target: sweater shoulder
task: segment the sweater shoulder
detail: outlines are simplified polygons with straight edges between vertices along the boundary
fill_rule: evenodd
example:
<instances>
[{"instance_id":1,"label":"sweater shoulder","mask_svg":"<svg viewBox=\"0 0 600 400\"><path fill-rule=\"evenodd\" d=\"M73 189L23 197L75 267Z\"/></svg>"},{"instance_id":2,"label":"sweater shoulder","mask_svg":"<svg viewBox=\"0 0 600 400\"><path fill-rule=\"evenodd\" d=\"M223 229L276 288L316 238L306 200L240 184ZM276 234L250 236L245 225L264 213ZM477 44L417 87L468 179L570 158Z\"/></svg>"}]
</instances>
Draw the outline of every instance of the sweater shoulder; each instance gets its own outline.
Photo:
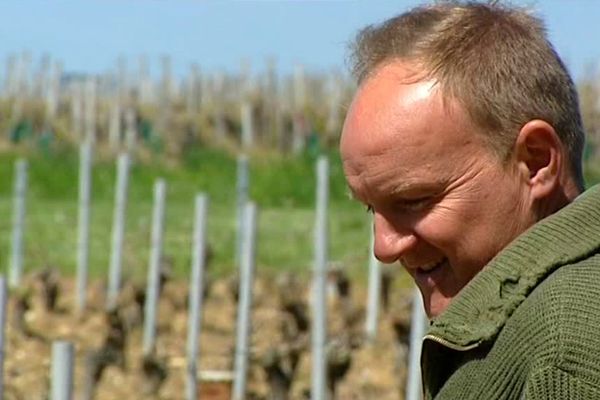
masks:
<instances>
[{"instance_id":1,"label":"sweater shoulder","mask_svg":"<svg viewBox=\"0 0 600 400\"><path fill-rule=\"evenodd\" d=\"M546 310L545 315L549 323L553 323L565 330L583 332L583 328L591 324L600 323L600 253L571 264L563 266L552 273L535 289L522 306L528 307L527 303L534 308L541 306Z\"/></svg>"},{"instance_id":2,"label":"sweater shoulder","mask_svg":"<svg viewBox=\"0 0 600 400\"><path fill-rule=\"evenodd\" d=\"M523 315L527 315L537 324L539 329L545 331L550 342L548 347L555 353L545 360L551 360L553 366L580 379L600 389L600 255L597 254L573 264L562 266L546 278L528 297L520 307Z\"/></svg>"}]
</instances>

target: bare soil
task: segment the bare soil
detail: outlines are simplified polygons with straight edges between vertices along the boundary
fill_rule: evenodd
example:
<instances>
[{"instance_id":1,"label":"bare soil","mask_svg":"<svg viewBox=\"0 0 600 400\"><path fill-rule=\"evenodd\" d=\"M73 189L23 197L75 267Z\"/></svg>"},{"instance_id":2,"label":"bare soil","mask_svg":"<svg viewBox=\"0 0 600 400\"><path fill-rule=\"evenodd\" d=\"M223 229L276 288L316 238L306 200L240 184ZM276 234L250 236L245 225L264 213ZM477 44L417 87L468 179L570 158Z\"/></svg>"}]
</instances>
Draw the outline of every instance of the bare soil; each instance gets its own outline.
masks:
<instances>
[{"instance_id":1,"label":"bare soil","mask_svg":"<svg viewBox=\"0 0 600 400\"><path fill-rule=\"evenodd\" d=\"M33 280L28 281L31 308L24 315L30 336L23 335L15 323L15 308L17 293L11 293L6 333L4 376L6 399L47 399L49 391L51 341L62 339L73 342L76 350L74 398L81 398L86 374L86 354L100 347L108 334L107 319L104 310L104 288L102 282L93 282L89 287L88 310L79 317L74 310L74 283L72 279L60 279L57 306L51 313L45 309L40 283ZM335 399L369 399L394 400L403 399L405 348L399 344L391 324L392 319L403 319L407 325L410 291L396 289L391 301L393 311L381 314L378 339L373 343L367 344L361 334L364 326L364 306L367 297L363 286L354 285L351 294L351 312L355 313L354 328L344 321L348 306L342 310L339 298L331 296L329 308L329 335L332 339L351 336L356 348L352 349L350 368L337 385ZM167 377L154 393L146 393L147 379L142 373L142 328L140 315L130 311L124 364L110 365L105 369L97 387L95 400L130 399L184 399L185 389L187 317L187 283L182 281L166 283L160 300L157 331L156 358L166 366ZM204 316L202 324L200 353L198 359L200 378L210 375L211 371L228 371L232 369L235 338L236 304L231 292L231 282L222 278L213 283L204 302ZM252 321L252 344L249 377L248 398L271 399L265 371L260 362L262 356L270 348L284 342L281 329L285 315L280 311L278 289L273 279L260 278L255 281ZM307 350L301 357L292 385L290 399L305 399L310 390L310 354ZM205 399L230 399L230 383L200 380L200 398ZM122 305L131 300L123 294Z\"/></svg>"}]
</instances>

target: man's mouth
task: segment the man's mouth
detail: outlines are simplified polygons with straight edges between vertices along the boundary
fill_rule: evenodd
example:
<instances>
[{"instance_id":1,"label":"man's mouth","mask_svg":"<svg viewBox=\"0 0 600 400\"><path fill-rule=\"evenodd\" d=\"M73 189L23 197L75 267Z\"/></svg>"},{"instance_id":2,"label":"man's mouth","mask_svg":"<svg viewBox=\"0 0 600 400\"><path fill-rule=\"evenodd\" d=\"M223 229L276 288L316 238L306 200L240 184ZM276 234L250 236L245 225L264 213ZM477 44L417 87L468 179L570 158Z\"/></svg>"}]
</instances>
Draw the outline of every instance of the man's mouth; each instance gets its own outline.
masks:
<instances>
[{"instance_id":1,"label":"man's mouth","mask_svg":"<svg viewBox=\"0 0 600 400\"><path fill-rule=\"evenodd\" d=\"M443 274L445 268L443 267L447 266L447 258L443 258L440 260L423 265L417 268L415 271L414 277L416 282L420 287L429 286L435 286L441 278L441 274Z\"/></svg>"},{"instance_id":2,"label":"man's mouth","mask_svg":"<svg viewBox=\"0 0 600 400\"><path fill-rule=\"evenodd\" d=\"M430 273L441 266L447 258L443 258L440 260L431 262L425 265L421 266L417 268L417 273Z\"/></svg>"}]
</instances>

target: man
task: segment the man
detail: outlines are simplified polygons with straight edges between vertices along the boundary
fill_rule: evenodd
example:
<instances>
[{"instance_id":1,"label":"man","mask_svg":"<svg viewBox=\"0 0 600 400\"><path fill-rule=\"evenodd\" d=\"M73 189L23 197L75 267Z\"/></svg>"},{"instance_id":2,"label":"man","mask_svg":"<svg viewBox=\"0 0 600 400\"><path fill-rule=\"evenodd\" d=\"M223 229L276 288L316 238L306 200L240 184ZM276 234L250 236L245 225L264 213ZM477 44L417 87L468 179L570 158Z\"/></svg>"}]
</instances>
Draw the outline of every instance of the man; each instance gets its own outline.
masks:
<instances>
[{"instance_id":1,"label":"man","mask_svg":"<svg viewBox=\"0 0 600 400\"><path fill-rule=\"evenodd\" d=\"M522 10L490 4L448 2L417 8L359 33L354 49L354 70L359 86L346 117L340 147L344 170L352 194L374 214L375 254L384 263L400 262L419 286L431 324L423 344L422 364L425 399L600 399L600 189L591 189L583 194L582 160L584 137L576 92L571 77L548 41L541 21Z\"/></svg>"}]
</instances>

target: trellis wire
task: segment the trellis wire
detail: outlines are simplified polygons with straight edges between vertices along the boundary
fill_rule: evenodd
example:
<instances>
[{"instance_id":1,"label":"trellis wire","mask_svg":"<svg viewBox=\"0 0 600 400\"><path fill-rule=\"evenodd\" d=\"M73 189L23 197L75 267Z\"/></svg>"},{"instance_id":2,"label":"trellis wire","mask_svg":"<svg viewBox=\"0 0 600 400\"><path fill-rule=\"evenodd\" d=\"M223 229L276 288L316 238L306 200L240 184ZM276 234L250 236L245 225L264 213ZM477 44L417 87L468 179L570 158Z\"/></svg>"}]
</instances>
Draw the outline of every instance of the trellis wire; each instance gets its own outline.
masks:
<instances>
[{"instance_id":1,"label":"trellis wire","mask_svg":"<svg viewBox=\"0 0 600 400\"><path fill-rule=\"evenodd\" d=\"M89 142L94 143L96 139L96 82L94 78L91 77L87 79L85 89L84 107L85 117L85 133L84 140Z\"/></svg>"},{"instance_id":2,"label":"trellis wire","mask_svg":"<svg viewBox=\"0 0 600 400\"><path fill-rule=\"evenodd\" d=\"M121 141L121 109L119 99L117 95L110 106L109 121L109 127L108 140L109 146L111 150L115 151L119 148Z\"/></svg>"},{"instance_id":3,"label":"trellis wire","mask_svg":"<svg viewBox=\"0 0 600 400\"><path fill-rule=\"evenodd\" d=\"M252 288L254 280L256 236L256 231L257 209L255 203L249 202L245 205L244 214L244 220L243 251L240 266L240 277L239 300L237 314L237 334L234 367L235 377L232 398L234 400L242 400L246 398L246 389L249 349L251 328Z\"/></svg>"},{"instance_id":4,"label":"trellis wire","mask_svg":"<svg viewBox=\"0 0 600 400\"><path fill-rule=\"evenodd\" d=\"M73 380L73 366L74 348L72 343L65 341L55 341L52 345L51 381L51 400L72 400Z\"/></svg>"},{"instance_id":5,"label":"trellis wire","mask_svg":"<svg viewBox=\"0 0 600 400\"><path fill-rule=\"evenodd\" d=\"M83 140L85 138L84 133L83 110L83 89L82 84L78 82L74 82L71 86L70 110L71 112L71 130L73 134L78 135L79 138Z\"/></svg>"},{"instance_id":6,"label":"trellis wire","mask_svg":"<svg viewBox=\"0 0 600 400\"><path fill-rule=\"evenodd\" d=\"M25 226L26 200L27 184L27 174L28 164L26 160L22 159L18 159L15 163L14 201L12 240L11 254L9 272L9 283L12 288L16 287L20 285L23 272L23 241Z\"/></svg>"},{"instance_id":7,"label":"trellis wire","mask_svg":"<svg viewBox=\"0 0 600 400\"><path fill-rule=\"evenodd\" d=\"M327 220L327 208L329 193L329 165L326 157L322 156L317 160L317 184L316 207L316 216L314 236L314 246L315 252L312 291L313 289L312 304L313 316L312 341L311 400L324 400L326 396L326 355L325 348L327 337L326 282L328 253Z\"/></svg>"},{"instance_id":8,"label":"trellis wire","mask_svg":"<svg viewBox=\"0 0 600 400\"><path fill-rule=\"evenodd\" d=\"M418 288L414 288L411 323L410 339L409 360L407 376L406 392L405 400L420 400L422 397L420 360L422 340L425 334L427 319L424 312L424 308L421 294Z\"/></svg>"},{"instance_id":9,"label":"trellis wire","mask_svg":"<svg viewBox=\"0 0 600 400\"><path fill-rule=\"evenodd\" d=\"M237 160L237 179L236 183L237 199L237 228L235 260L239 265L242 255L242 244L244 232L244 209L249 199L248 193L250 181L249 172L249 161L247 155L241 154Z\"/></svg>"},{"instance_id":10,"label":"trellis wire","mask_svg":"<svg viewBox=\"0 0 600 400\"><path fill-rule=\"evenodd\" d=\"M254 144L254 125L253 120L252 107L251 103L247 101L243 101L241 105L240 109L242 129L241 136L242 147L245 149L251 148Z\"/></svg>"},{"instance_id":11,"label":"trellis wire","mask_svg":"<svg viewBox=\"0 0 600 400\"><path fill-rule=\"evenodd\" d=\"M197 385L197 361L199 350L199 335L201 330L204 276L206 249L206 225L208 202L207 195L201 194L196 196L195 201L195 207L194 230L192 244L191 281L190 280L189 299L188 332L187 341L187 355L186 400L198 400Z\"/></svg>"},{"instance_id":12,"label":"trellis wire","mask_svg":"<svg viewBox=\"0 0 600 400\"><path fill-rule=\"evenodd\" d=\"M77 288L76 307L78 312L82 312L86 306L86 294L88 275L89 247L90 202L91 192L91 175L92 153L92 146L91 142L87 141L80 146L79 186L78 225L77 260Z\"/></svg>"},{"instance_id":13,"label":"trellis wire","mask_svg":"<svg viewBox=\"0 0 600 400\"><path fill-rule=\"evenodd\" d=\"M374 226L371 230L371 235L369 257L369 275L368 288L367 311L367 315L365 327L366 336L368 341L372 342L376 339L379 311L379 304L381 285L381 265L374 255Z\"/></svg>"},{"instance_id":14,"label":"trellis wire","mask_svg":"<svg viewBox=\"0 0 600 400\"><path fill-rule=\"evenodd\" d=\"M159 289L160 272L162 252L163 230L165 209L166 185L164 179L158 179L154 186L154 204L152 224L150 256L147 281L146 298L144 312L143 351L145 355L149 355L153 353L155 345L156 335L156 323Z\"/></svg>"},{"instance_id":15,"label":"trellis wire","mask_svg":"<svg viewBox=\"0 0 600 400\"><path fill-rule=\"evenodd\" d=\"M115 308L121 284L122 257L123 249L123 244L125 229L125 217L129 176L129 166L130 162L128 153L120 153L117 163L117 178L115 196L115 205L113 218L112 235L109 275L106 308L110 309Z\"/></svg>"}]
</instances>

